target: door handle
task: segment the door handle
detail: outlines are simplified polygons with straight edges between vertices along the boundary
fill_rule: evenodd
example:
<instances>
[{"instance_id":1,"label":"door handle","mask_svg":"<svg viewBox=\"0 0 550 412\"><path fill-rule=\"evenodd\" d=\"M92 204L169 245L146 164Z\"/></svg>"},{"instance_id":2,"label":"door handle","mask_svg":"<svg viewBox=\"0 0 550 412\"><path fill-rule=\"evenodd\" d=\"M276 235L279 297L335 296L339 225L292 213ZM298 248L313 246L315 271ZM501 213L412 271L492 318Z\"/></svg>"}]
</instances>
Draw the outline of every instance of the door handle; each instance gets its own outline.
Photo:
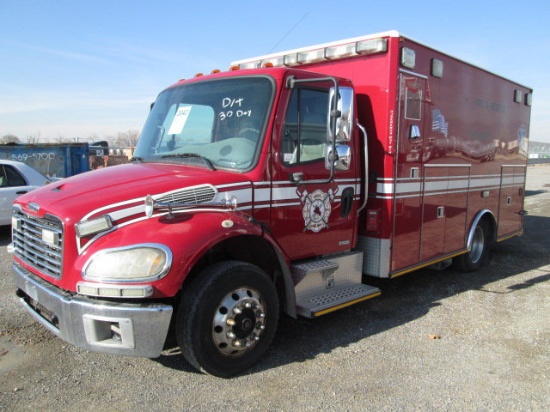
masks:
<instances>
[{"instance_id":1,"label":"door handle","mask_svg":"<svg viewBox=\"0 0 550 412\"><path fill-rule=\"evenodd\" d=\"M341 217L346 217L350 212L352 208L354 193L354 189L350 187L347 188L342 191L341 206Z\"/></svg>"},{"instance_id":2,"label":"door handle","mask_svg":"<svg viewBox=\"0 0 550 412\"><path fill-rule=\"evenodd\" d=\"M29 191L25 190L24 191L20 191L16 192L17 195L21 195L26 193Z\"/></svg>"}]
</instances>

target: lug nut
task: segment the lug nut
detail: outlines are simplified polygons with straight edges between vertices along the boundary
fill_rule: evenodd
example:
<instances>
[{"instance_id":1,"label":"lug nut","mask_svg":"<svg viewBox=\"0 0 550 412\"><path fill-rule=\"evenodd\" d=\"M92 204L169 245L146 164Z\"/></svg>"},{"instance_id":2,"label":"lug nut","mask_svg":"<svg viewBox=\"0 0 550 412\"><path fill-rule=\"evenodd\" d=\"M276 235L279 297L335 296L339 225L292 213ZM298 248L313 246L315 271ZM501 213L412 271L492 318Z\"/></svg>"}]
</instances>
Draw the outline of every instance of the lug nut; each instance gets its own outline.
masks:
<instances>
[{"instance_id":1,"label":"lug nut","mask_svg":"<svg viewBox=\"0 0 550 412\"><path fill-rule=\"evenodd\" d=\"M226 320L226 324L229 326L233 326L237 323L236 322L233 318L229 318Z\"/></svg>"}]
</instances>

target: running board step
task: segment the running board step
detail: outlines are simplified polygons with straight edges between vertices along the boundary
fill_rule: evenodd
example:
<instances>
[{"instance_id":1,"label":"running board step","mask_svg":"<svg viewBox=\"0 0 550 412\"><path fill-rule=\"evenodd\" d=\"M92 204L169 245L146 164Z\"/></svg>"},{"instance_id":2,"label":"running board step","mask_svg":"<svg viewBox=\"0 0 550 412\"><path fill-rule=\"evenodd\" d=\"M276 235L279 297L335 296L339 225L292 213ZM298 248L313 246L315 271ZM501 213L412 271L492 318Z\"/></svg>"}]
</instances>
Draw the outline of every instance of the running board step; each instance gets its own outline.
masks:
<instances>
[{"instance_id":1,"label":"running board step","mask_svg":"<svg viewBox=\"0 0 550 412\"><path fill-rule=\"evenodd\" d=\"M362 284L363 253L359 252L349 252L325 259L314 259L297 263L292 266L292 273L295 291L297 311L299 315L310 318L316 317L380 295L380 290L373 286Z\"/></svg>"},{"instance_id":2,"label":"running board step","mask_svg":"<svg viewBox=\"0 0 550 412\"><path fill-rule=\"evenodd\" d=\"M381 290L373 286L362 284L350 284L340 287L335 287L325 290L317 295L306 297L297 301L297 306L298 314L308 318L312 318L320 316L354 304L381 295Z\"/></svg>"},{"instance_id":3,"label":"running board step","mask_svg":"<svg viewBox=\"0 0 550 412\"><path fill-rule=\"evenodd\" d=\"M295 285L299 283L305 278L309 275L316 274L316 273L320 274L325 278L333 274L339 267L338 263L330 260L311 260L313 261L308 261L298 264L292 265L292 273Z\"/></svg>"}]
</instances>

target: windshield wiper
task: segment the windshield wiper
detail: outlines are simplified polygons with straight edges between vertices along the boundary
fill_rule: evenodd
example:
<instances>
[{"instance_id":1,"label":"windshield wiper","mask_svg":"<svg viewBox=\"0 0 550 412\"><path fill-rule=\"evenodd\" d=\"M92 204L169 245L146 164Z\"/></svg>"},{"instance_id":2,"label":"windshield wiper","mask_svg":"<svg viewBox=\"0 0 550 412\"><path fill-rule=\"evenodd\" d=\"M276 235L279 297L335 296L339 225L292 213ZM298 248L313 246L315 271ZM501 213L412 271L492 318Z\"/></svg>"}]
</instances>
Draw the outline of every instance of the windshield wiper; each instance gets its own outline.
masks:
<instances>
[{"instance_id":1,"label":"windshield wiper","mask_svg":"<svg viewBox=\"0 0 550 412\"><path fill-rule=\"evenodd\" d=\"M214 171L216 170L214 166L211 161L207 158L198 154L194 153L183 153L181 154L173 154L165 155L161 156L162 159L171 158L178 158L185 159L194 158L202 160L205 165L211 170Z\"/></svg>"},{"instance_id":2,"label":"windshield wiper","mask_svg":"<svg viewBox=\"0 0 550 412\"><path fill-rule=\"evenodd\" d=\"M138 157L135 156L129 161L133 163L133 162L138 163L144 163L145 161L146 160L142 157Z\"/></svg>"}]
</instances>

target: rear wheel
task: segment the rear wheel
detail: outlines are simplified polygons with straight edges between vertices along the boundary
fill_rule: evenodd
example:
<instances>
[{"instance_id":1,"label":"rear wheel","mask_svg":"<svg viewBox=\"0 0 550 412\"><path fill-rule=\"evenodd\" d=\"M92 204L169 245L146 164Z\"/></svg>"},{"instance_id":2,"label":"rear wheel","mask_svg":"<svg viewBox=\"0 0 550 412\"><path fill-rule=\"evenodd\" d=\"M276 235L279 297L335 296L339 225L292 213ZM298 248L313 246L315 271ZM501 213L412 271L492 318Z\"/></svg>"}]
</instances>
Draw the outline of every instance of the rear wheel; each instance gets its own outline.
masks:
<instances>
[{"instance_id":1,"label":"rear wheel","mask_svg":"<svg viewBox=\"0 0 550 412\"><path fill-rule=\"evenodd\" d=\"M183 294L177 317L176 331L178 342L186 359L196 368L206 373L221 377L228 377L243 371L253 365L269 348L277 326L279 313L278 300L274 284L264 271L249 263L229 261L216 264L206 269Z\"/></svg>"},{"instance_id":2,"label":"rear wheel","mask_svg":"<svg viewBox=\"0 0 550 412\"><path fill-rule=\"evenodd\" d=\"M491 243L490 236L490 229L486 220L481 219L474 230L470 251L467 253L454 258L453 262L458 269L464 272L474 272L487 264L489 257Z\"/></svg>"}]
</instances>

